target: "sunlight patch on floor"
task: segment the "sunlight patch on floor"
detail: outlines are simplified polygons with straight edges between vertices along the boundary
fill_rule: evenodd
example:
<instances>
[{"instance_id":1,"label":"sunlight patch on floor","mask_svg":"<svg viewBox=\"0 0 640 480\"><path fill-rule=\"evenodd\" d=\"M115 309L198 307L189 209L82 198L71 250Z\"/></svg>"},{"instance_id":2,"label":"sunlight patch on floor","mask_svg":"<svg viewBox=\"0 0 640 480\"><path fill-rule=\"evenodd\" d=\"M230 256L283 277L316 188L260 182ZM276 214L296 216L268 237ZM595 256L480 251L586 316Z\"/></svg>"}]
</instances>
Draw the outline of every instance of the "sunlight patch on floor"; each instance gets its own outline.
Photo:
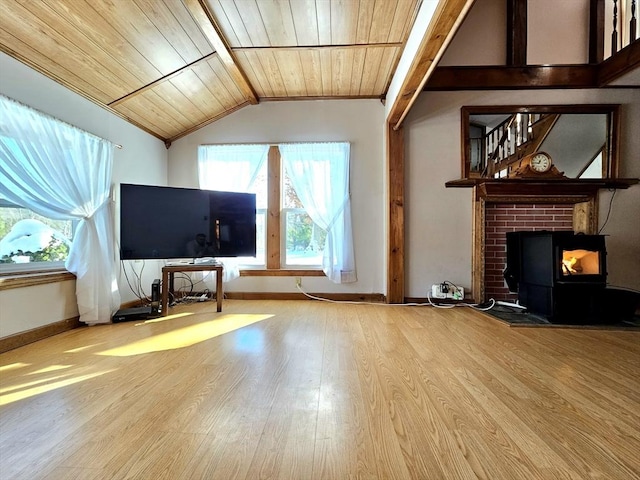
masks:
<instances>
[{"instance_id":1,"label":"sunlight patch on floor","mask_svg":"<svg viewBox=\"0 0 640 480\"><path fill-rule=\"evenodd\" d=\"M135 326L143 326L147 324L166 322L167 321L172 320L183 317L194 315L193 313L189 312L183 312L185 313L180 313L157 318L153 319L146 320L142 322L135 324Z\"/></svg>"},{"instance_id":2,"label":"sunlight patch on floor","mask_svg":"<svg viewBox=\"0 0 640 480\"><path fill-rule=\"evenodd\" d=\"M0 395L0 406L4 405L47 392L81 382L115 371L115 369L95 373L77 376L73 376L60 381L49 382L53 379L47 379L48 383L30 388L26 388L30 385L26 384L16 386L10 389L13 390L20 389L20 391L16 391L4 395Z\"/></svg>"},{"instance_id":3,"label":"sunlight patch on floor","mask_svg":"<svg viewBox=\"0 0 640 480\"><path fill-rule=\"evenodd\" d=\"M21 368L23 368L30 365L30 364L25 363L21 362L17 362L11 364L0 366L0 372L4 372Z\"/></svg>"},{"instance_id":4,"label":"sunlight patch on floor","mask_svg":"<svg viewBox=\"0 0 640 480\"><path fill-rule=\"evenodd\" d=\"M111 356L130 356L188 347L261 321L274 316L269 314L227 314L209 321L187 326L139 340L126 345L98 352L98 355Z\"/></svg>"},{"instance_id":5,"label":"sunlight patch on floor","mask_svg":"<svg viewBox=\"0 0 640 480\"><path fill-rule=\"evenodd\" d=\"M53 365L46 367L29 373L29 375L41 374L42 373L47 373L66 369L71 368L71 365Z\"/></svg>"}]
</instances>

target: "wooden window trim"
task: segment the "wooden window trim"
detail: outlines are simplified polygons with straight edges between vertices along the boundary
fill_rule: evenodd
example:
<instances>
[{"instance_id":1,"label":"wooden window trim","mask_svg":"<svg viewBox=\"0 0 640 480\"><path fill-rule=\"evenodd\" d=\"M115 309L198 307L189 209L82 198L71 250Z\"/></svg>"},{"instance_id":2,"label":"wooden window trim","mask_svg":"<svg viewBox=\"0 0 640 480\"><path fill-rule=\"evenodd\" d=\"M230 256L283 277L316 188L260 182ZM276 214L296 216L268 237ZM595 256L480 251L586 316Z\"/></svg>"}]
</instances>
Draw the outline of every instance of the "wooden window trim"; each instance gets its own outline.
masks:
<instances>
[{"instance_id":1,"label":"wooden window trim","mask_svg":"<svg viewBox=\"0 0 640 480\"><path fill-rule=\"evenodd\" d=\"M5 290L59 282L64 281L73 280L77 279L75 275L65 270L49 270L47 271L38 271L19 273L9 273L0 275L0 290Z\"/></svg>"},{"instance_id":2,"label":"wooden window trim","mask_svg":"<svg viewBox=\"0 0 640 480\"><path fill-rule=\"evenodd\" d=\"M280 269L281 265L280 240L280 223L281 179L281 158L279 150L277 146L273 145L269 147L268 158L268 200L266 222L267 235L266 256L266 268L270 270Z\"/></svg>"},{"instance_id":3,"label":"wooden window trim","mask_svg":"<svg viewBox=\"0 0 640 480\"><path fill-rule=\"evenodd\" d=\"M251 276L258 277L273 276L277 277L286 276L291 276L326 277L325 273L321 270L309 269L240 269L240 276L253 277Z\"/></svg>"}]
</instances>

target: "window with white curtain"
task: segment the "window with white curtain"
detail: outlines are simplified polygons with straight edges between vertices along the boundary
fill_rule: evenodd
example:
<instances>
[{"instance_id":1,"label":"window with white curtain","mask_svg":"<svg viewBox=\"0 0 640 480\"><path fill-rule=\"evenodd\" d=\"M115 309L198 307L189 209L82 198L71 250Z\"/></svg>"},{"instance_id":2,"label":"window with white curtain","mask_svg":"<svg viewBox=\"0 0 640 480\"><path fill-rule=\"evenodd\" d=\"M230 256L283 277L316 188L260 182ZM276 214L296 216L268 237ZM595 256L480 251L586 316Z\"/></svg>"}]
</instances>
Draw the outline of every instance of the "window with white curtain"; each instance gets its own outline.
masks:
<instances>
[{"instance_id":1,"label":"window with white curtain","mask_svg":"<svg viewBox=\"0 0 640 480\"><path fill-rule=\"evenodd\" d=\"M88 324L110 323L112 314L121 306L115 273L115 243L110 198L110 190L114 144L0 94L0 195L8 212L20 206L39 214L39 218L26 218L14 224L3 238L3 247L11 242L2 258L27 260L37 259L47 250L65 249L60 244L70 243L64 262L65 269L76 276L76 297L81 321ZM63 228L64 222L78 222L71 240L52 226ZM54 219L62 223L47 226L47 219ZM32 242L41 235L45 237L41 243ZM15 236L20 242L14 244ZM30 251L33 255L22 255Z\"/></svg>"},{"instance_id":2,"label":"window with white curtain","mask_svg":"<svg viewBox=\"0 0 640 480\"><path fill-rule=\"evenodd\" d=\"M53 219L39 214L29 209L0 197L0 272L14 272L55 269L64 269L64 262L68 256L77 222L66 219Z\"/></svg>"},{"instance_id":3,"label":"window with white curtain","mask_svg":"<svg viewBox=\"0 0 640 480\"><path fill-rule=\"evenodd\" d=\"M258 255L256 259L240 259L245 268L290 269L322 269L331 280L339 284L356 281L351 228L349 189L349 167L350 145L346 142L267 145L203 145L198 148L200 188L257 193L257 235ZM279 219L279 229L269 225Z\"/></svg>"}]
</instances>

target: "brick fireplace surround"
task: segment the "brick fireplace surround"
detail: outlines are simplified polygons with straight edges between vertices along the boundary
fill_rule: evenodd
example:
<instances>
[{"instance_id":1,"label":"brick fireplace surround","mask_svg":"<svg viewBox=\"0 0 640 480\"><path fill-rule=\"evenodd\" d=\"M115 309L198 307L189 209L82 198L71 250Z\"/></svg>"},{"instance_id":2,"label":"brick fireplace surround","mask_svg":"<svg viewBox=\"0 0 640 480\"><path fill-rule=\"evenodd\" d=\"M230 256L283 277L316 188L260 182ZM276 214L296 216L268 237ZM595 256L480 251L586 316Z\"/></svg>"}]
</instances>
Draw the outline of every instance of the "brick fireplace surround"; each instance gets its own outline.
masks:
<instances>
[{"instance_id":1,"label":"brick fireplace surround","mask_svg":"<svg viewBox=\"0 0 640 480\"><path fill-rule=\"evenodd\" d=\"M517 298L517 294L510 293L504 280L503 274L506 264L506 233L517 231L543 231L573 230L574 206L570 204L528 203L487 203L485 207L484 215L485 219L484 226L485 233L484 240L484 289L485 299L494 298L492 299L514 302Z\"/></svg>"}]
</instances>

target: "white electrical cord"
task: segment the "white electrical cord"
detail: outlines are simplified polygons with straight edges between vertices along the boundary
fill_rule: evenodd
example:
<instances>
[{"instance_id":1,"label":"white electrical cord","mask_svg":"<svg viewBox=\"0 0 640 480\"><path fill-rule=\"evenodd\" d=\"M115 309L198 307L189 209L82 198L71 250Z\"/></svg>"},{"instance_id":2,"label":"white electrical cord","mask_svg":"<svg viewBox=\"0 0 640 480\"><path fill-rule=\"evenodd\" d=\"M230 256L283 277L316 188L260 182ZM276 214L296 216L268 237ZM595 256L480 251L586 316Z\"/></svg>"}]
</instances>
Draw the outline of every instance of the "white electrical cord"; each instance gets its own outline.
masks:
<instances>
[{"instance_id":1,"label":"white electrical cord","mask_svg":"<svg viewBox=\"0 0 640 480\"><path fill-rule=\"evenodd\" d=\"M487 307L479 307L478 304L461 303L449 304L434 304L428 294L427 297L428 303L410 303L392 304L357 301L345 301L333 300L316 296L309 294L302 289L300 285L297 285L297 289L308 298L329 303L348 304L375 305L382 306L431 306L437 308L452 308L464 306L476 309L476 310L485 311L489 310L495 306L495 301L492 297L489 302L491 304Z\"/></svg>"}]
</instances>

